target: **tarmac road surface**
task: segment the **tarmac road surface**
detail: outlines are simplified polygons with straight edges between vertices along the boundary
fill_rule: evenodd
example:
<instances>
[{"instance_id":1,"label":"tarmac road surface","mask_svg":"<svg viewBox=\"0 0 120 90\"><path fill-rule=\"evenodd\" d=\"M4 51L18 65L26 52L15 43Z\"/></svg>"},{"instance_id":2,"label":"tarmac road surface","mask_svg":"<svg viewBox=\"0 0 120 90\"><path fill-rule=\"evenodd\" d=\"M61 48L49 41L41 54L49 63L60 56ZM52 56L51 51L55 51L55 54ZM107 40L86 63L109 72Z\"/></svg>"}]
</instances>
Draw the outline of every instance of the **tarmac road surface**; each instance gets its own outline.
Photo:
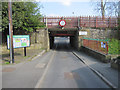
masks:
<instances>
[{"instance_id":1,"label":"tarmac road surface","mask_svg":"<svg viewBox=\"0 0 120 90\"><path fill-rule=\"evenodd\" d=\"M53 57L49 59L51 59L51 61L49 66L46 70L46 71L45 75L42 77L43 78L39 80L37 87L40 88L109 88L104 82L85 65L77 58L75 57L71 51L69 44L69 40L65 38L56 38L55 40L55 44L53 53Z\"/></svg>"},{"instance_id":2,"label":"tarmac road surface","mask_svg":"<svg viewBox=\"0 0 120 90\"><path fill-rule=\"evenodd\" d=\"M17 66L7 66L3 67L2 79L2 87L5 88L108 88L110 87L93 72L84 64L71 52L71 47L70 47L68 38L56 38L55 40L55 44L53 48L53 49L46 53L42 56L38 57L34 60L33 61L22 64L20 64Z\"/></svg>"}]
</instances>

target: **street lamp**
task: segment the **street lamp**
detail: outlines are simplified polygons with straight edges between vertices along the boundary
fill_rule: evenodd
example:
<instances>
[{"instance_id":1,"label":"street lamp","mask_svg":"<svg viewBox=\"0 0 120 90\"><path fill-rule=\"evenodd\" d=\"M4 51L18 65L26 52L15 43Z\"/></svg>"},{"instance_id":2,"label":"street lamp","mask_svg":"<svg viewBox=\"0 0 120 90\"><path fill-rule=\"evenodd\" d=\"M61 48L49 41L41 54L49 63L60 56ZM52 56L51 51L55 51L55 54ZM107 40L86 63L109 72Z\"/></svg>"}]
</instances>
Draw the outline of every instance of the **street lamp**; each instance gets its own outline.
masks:
<instances>
[{"instance_id":1,"label":"street lamp","mask_svg":"<svg viewBox=\"0 0 120 90\"><path fill-rule=\"evenodd\" d=\"M74 17L74 12L72 12L72 13Z\"/></svg>"}]
</instances>

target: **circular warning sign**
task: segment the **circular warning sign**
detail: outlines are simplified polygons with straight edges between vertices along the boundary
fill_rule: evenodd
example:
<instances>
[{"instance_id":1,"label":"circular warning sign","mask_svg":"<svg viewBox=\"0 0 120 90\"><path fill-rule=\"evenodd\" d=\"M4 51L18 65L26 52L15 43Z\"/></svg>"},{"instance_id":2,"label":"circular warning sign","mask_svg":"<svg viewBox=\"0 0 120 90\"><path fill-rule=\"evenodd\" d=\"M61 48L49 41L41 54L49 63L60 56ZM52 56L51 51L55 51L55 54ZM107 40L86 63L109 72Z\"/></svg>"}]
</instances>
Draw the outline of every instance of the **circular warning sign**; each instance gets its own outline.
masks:
<instances>
[{"instance_id":1,"label":"circular warning sign","mask_svg":"<svg viewBox=\"0 0 120 90\"><path fill-rule=\"evenodd\" d=\"M60 20L59 23L60 26L63 27L66 25L66 21L64 20Z\"/></svg>"}]
</instances>

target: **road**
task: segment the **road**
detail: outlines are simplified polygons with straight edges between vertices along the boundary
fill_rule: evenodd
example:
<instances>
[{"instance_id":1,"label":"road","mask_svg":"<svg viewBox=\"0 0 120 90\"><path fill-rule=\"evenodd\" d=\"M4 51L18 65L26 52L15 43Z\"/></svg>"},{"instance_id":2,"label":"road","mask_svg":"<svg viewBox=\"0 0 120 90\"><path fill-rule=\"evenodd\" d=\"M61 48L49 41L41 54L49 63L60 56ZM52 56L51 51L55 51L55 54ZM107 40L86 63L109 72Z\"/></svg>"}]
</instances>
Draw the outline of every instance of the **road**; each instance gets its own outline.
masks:
<instances>
[{"instance_id":1,"label":"road","mask_svg":"<svg viewBox=\"0 0 120 90\"><path fill-rule=\"evenodd\" d=\"M55 44L53 49L46 53L42 56L36 58L36 59L26 63L17 65L18 66L9 66L3 67L3 71L2 76L3 74L2 80L3 78L2 84L3 88L109 88L109 86L99 77L90 69L77 58L71 51L70 45L69 44L69 40L66 38L56 38L55 40Z\"/></svg>"},{"instance_id":2,"label":"road","mask_svg":"<svg viewBox=\"0 0 120 90\"><path fill-rule=\"evenodd\" d=\"M60 39L55 41L55 51L53 52L54 56L52 59L52 62L48 69L46 75L45 73L44 80L43 78L40 82L40 85L37 87L44 88L108 88L108 86L95 74L85 65L81 62L80 61L79 59L75 57L71 51L71 49L70 49L68 41L62 38Z\"/></svg>"}]
</instances>

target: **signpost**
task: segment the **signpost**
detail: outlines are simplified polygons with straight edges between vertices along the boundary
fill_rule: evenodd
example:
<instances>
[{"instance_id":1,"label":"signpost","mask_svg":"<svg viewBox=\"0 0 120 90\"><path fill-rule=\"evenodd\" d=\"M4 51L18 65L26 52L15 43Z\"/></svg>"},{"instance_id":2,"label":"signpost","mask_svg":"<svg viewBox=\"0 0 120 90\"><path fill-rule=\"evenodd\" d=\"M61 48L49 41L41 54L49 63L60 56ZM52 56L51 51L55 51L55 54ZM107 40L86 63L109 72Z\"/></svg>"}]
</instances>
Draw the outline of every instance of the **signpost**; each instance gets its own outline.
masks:
<instances>
[{"instance_id":1,"label":"signpost","mask_svg":"<svg viewBox=\"0 0 120 90\"><path fill-rule=\"evenodd\" d=\"M87 31L79 31L79 35L87 35Z\"/></svg>"},{"instance_id":2,"label":"signpost","mask_svg":"<svg viewBox=\"0 0 120 90\"><path fill-rule=\"evenodd\" d=\"M24 48L24 56L26 56L26 47L29 47L30 45L30 40L29 35L13 35L13 48ZM10 43L9 45L10 40L9 39L9 35L7 35L7 48L10 49Z\"/></svg>"}]
</instances>

